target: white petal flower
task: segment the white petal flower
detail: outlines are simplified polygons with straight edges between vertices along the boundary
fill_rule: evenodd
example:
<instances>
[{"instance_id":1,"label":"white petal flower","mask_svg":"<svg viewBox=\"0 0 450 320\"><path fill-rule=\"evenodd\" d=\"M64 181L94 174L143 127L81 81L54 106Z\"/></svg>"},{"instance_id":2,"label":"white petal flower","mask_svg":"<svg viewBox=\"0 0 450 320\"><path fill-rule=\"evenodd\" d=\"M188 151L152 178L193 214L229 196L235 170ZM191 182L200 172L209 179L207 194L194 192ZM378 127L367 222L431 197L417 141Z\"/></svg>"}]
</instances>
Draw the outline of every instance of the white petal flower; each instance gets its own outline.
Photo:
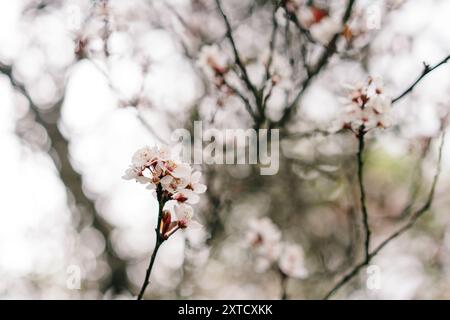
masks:
<instances>
[{"instance_id":1,"label":"white petal flower","mask_svg":"<svg viewBox=\"0 0 450 320\"><path fill-rule=\"evenodd\" d=\"M225 73L227 69L228 63L228 59L226 55L221 51L217 44L211 45L206 45L202 47L199 56L198 60L198 64L203 71L211 78L212 78L219 74L220 75Z\"/></svg>"},{"instance_id":2,"label":"white petal flower","mask_svg":"<svg viewBox=\"0 0 450 320\"><path fill-rule=\"evenodd\" d=\"M199 202L200 198L195 192L189 189L181 189L176 192L172 195L172 199L177 201L181 203L197 204Z\"/></svg>"},{"instance_id":3,"label":"white petal flower","mask_svg":"<svg viewBox=\"0 0 450 320\"><path fill-rule=\"evenodd\" d=\"M146 146L136 151L132 158L132 164L137 167L141 167L148 166L156 159L158 154L157 153L158 151L156 147L152 147Z\"/></svg>"},{"instance_id":4,"label":"white petal flower","mask_svg":"<svg viewBox=\"0 0 450 320\"><path fill-rule=\"evenodd\" d=\"M162 201L164 213L168 212L169 216L165 215L160 228L163 237L166 239L179 229L200 227L201 225L196 221L192 219L193 215L193 208L187 204L194 204L199 202L200 198L198 194L202 193L206 191L206 186L200 183L201 172L193 172L192 168L189 164L181 162L173 158L170 151L167 147L144 147L135 152L132 158L132 164L126 171L123 178L129 180L134 179L139 183L147 184L146 188L152 191L152 194ZM173 213L179 218L176 222L171 220Z\"/></svg>"},{"instance_id":5,"label":"white petal flower","mask_svg":"<svg viewBox=\"0 0 450 320\"><path fill-rule=\"evenodd\" d=\"M278 227L267 217L262 217L264 218L250 220L248 225L249 229L247 236L248 241L251 245L256 246L267 243L278 242L281 238L281 233Z\"/></svg>"},{"instance_id":6,"label":"white petal flower","mask_svg":"<svg viewBox=\"0 0 450 320\"><path fill-rule=\"evenodd\" d=\"M157 153L157 156L160 161L170 160L168 159L170 159L172 155L170 150L167 146L163 146L161 147L160 147Z\"/></svg>"},{"instance_id":7,"label":"white petal flower","mask_svg":"<svg viewBox=\"0 0 450 320\"><path fill-rule=\"evenodd\" d=\"M377 94L370 98L367 104L367 107L373 109L376 113L381 114L389 112L391 109L392 101L390 98L383 94Z\"/></svg>"},{"instance_id":8,"label":"white petal flower","mask_svg":"<svg viewBox=\"0 0 450 320\"><path fill-rule=\"evenodd\" d=\"M281 253L279 260L279 267L281 271L285 274L290 277L302 279L308 277L308 272L304 265L304 253L302 247L298 245L294 244L285 244Z\"/></svg>"},{"instance_id":9,"label":"white petal flower","mask_svg":"<svg viewBox=\"0 0 450 320\"><path fill-rule=\"evenodd\" d=\"M142 170L133 166L130 166L125 172L125 174L121 177L126 180L130 180L135 179L142 174Z\"/></svg>"},{"instance_id":10,"label":"white petal flower","mask_svg":"<svg viewBox=\"0 0 450 320\"><path fill-rule=\"evenodd\" d=\"M174 169L171 173L174 177L179 178L187 178L190 174L192 170L190 166L187 164L182 163L178 163Z\"/></svg>"},{"instance_id":11,"label":"white petal flower","mask_svg":"<svg viewBox=\"0 0 450 320\"><path fill-rule=\"evenodd\" d=\"M145 184L150 183L150 185L152 180L148 177L144 176L138 176L137 178L136 176L136 181L142 184Z\"/></svg>"},{"instance_id":12,"label":"white petal flower","mask_svg":"<svg viewBox=\"0 0 450 320\"><path fill-rule=\"evenodd\" d=\"M366 84L359 83L349 88L349 94L345 103L344 111L341 118L342 127L351 128L353 132L358 133L361 127L364 126L364 131L366 132L372 129L379 127L385 128L390 126L392 122L391 115L390 117L392 101L390 97L384 93L381 80L376 78L369 77Z\"/></svg>"},{"instance_id":13,"label":"white petal flower","mask_svg":"<svg viewBox=\"0 0 450 320\"><path fill-rule=\"evenodd\" d=\"M317 40L323 44L327 44L331 40L334 35L340 31L341 27L341 23L332 17L325 17L318 23L312 25L310 29L311 34L313 38Z\"/></svg>"},{"instance_id":14,"label":"white petal flower","mask_svg":"<svg viewBox=\"0 0 450 320\"><path fill-rule=\"evenodd\" d=\"M201 224L194 220L193 219L194 214L193 209L191 206L185 204L181 204L176 206L174 208L178 223L178 226L182 229L189 227L190 228L196 228L201 227Z\"/></svg>"},{"instance_id":15,"label":"white petal flower","mask_svg":"<svg viewBox=\"0 0 450 320\"><path fill-rule=\"evenodd\" d=\"M248 226L249 228L246 239L248 244L254 251L257 257L256 266L257 271L264 271L274 263L279 257L281 245L281 233L278 227L268 218L264 217L259 219L254 219L250 221Z\"/></svg>"},{"instance_id":16,"label":"white petal flower","mask_svg":"<svg viewBox=\"0 0 450 320\"><path fill-rule=\"evenodd\" d=\"M165 190L172 194L176 193L178 190L182 190L183 189L187 186L188 182L186 179L176 178L170 175L165 175L160 181L163 188Z\"/></svg>"},{"instance_id":17,"label":"white petal flower","mask_svg":"<svg viewBox=\"0 0 450 320\"><path fill-rule=\"evenodd\" d=\"M197 171L193 173L192 173L190 177L190 179L188 183L189 188L191 188L195 193L199 194L204 193L207 189L206 185L200 183L201 177L201 172Z\"/></svg>"},{"instance_id":18,"label":"white petal flower","mask_svg":"<svg viewBox=\"0 0 450 320\"><path fill-rule=\"evenodd\" d=\"M150 178L143 175L143 171L140 168L132 166L126 170L124 175L121 177L126 180L130 180L134 179L138 182L142 184L151 183L152 180Z\"/></svg>"},{"instance_id":19,"label":"white petal flower","mask_svg":"<svg viewBox=\"0 0 450 320\"><path fill-rule=\"evenodd\" d=\"M188 178L191 173L192 169L189 164L175 161L171 160L169 160L162 162L161 167L161 168L165 174L166 172L176 178Z\"/></svg>"}]
</instances>

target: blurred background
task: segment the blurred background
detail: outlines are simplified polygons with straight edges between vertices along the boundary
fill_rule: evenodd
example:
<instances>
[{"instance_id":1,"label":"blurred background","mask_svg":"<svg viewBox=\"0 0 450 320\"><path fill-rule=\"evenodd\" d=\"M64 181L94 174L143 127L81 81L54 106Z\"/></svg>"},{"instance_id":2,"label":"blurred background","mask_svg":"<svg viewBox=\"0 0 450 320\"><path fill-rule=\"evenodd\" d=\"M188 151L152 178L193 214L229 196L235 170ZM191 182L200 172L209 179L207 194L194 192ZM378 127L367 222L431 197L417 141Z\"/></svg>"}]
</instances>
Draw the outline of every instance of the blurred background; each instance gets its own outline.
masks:
<instances>
[{"instance_id":1,"label":"blurred background","mask_svg":"<svg viewBox=\"0 0 450 320\"><path fill-rule=\"evenodd\" d=\"M405 90L423 71L423 62L434 64L450 53L450 1L356 0L343 32L334 31L331 20L341 22L348 1L272 1L222 0L222 6L250 81L269 90L262 117L252 117L246 108L246 99L256 108L259 104L243 79L227 35L225 22L214 0L185 0L33 1L0 1L0 299L132 299L138 294L155 241L157 205L146 188L121 179L134 151L144 145L169 143L172 130L180 128L192 129L194 120L202 120L205 128L263 128L275 123L281 134L280 171L274 176L260 176L252 165L198 165L208 190L195 210L204 228L177 233L160 248L146 299L280 299L283 289L289 299L321 299L343 275L362 259L362 236L356 170L357 139L350 133L328 132L341 111L345 85L364 80L370 75L382 77L386 92L393 98ZM408 221L411 211L425 202L436 168L442 117L450 110L450 66L444 65L426 76L415 89L393 107L393 127L368 134L365 173L367 202L374 246ZM432 207L414 227L384 248L371 262L380 268L380 287L368 289L365 268L333 297L344 299L450 299L450 220L449 213L450 143L443 150L442 169ZM302 245L307 278L282 280L277 270L256 271L254 258L246 242L249 221L256 217L268 217L280 228L283 240ZM282 122L285 104L294 100L300 84L310 77L309 83L297 103L297 112ZM337 33L337 41L324 66L312 77L311 70ZM229 70L207 72L211 61L205 58L205 50L223 61ZM269 54L274 60L264 79Z\"/></svg>"}]
</instances>

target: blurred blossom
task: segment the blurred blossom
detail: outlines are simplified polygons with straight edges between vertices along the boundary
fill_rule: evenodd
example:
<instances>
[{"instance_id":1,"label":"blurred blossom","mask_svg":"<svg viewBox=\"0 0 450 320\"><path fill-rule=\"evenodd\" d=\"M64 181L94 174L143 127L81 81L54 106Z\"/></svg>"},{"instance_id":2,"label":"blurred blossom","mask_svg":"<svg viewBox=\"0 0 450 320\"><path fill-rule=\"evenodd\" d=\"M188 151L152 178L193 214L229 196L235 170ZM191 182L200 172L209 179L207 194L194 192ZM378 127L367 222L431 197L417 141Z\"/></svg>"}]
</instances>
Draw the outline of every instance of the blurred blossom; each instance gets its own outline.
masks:
<instances>
[{"instance_id":1,"label":"blurred blossom","mask_svg":"<svg viewBox=\"0 0 450 320\"><path fill-rule=\"evenodd\" d=\"M280 249L281 232L277 226L268 218L263 218L250 221L248 226L249 230L246 236L246 240L249 246L254 249L257 257L256 265L256 269L261 272L266 270L270 267L272 263L276 261L279 255Z\"/></svg>"},{"instance_id":2,"label":"blurred blossom","mask_svg":"<svg viewBox=\"0 0 450 320\"><path fill-rule=\"evenodd\" d=\"M292 244L284 244L280 257L279 264L281 271L285 274L290 277L297 278L304 278L308 275L308 271L306 269L304 265L304 253L302 247L298 245Z\"/></svg>"}]
</instances>

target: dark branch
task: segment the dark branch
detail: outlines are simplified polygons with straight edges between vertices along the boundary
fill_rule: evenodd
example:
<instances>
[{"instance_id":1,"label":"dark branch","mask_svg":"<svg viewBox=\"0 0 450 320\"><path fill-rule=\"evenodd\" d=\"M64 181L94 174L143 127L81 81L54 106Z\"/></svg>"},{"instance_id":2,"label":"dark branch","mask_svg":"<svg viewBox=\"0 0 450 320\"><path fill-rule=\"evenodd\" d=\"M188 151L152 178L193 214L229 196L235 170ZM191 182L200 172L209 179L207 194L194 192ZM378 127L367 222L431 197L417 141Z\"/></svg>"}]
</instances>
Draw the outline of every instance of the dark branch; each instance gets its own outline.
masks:
<instances>
[{"instance_id":1,"label":"dark branch","mask_svg":"<svg viewBox=\"0 0 450 320\"><path fill-rule=\"evenodd\" d=\"M155 230L156 237L155 246L154 250L151 256L148 268L147 267L145 278L137 298L137 300L142 300L146 289L150 282L150 277L157 254L160 247L165 240L162 235L160 228L163 215L164 200L163 199L163 192L161 184L158 184L156 192L159 206L157 224Z\"/></svg>"},{"instance_id":2,"label":"dark branch","mask_svg":"<svg viewBox=\"0 0 450 320\"><path fill-rule=\"evenodd\" d=\"M329 62L329 58L335 53L336 49L337 42L341 34L340 30L339 32L335 34L327 45L325 50L317 62L316 67L310 70L308 77L304 80L298 92L293 100L286 108L280 120L270 126L273 127L280 127L287 123L287 122L292 116L295 112L299 101L303 94L310 85L312 81ZM355 2L355 0L349 0L344 14L342 18L342 25L345 25L349 19Z\"/></svg>"},{"instance_id":3,"label":"dark branch","mask_svg":"<svg viewBox=\"0 0 450 320\"><path fill-rule=\"evenodd\" d=\"M436 171L433 179L430 191L424 204L413 214L408 223L393 233L389 236L376 247L369 255L367 259L357 265L348 273L325 295L324 299L328 299L342 287L357 275L362 268L369 264L372 259L386 246L392 241L407 231L414 226L417 221L423 214L429 210L432 204L434 197L436 187L441 170L443 148L445 141L445 131L442 132L441 142L439 147L437 165Z\"/></svg>"},{"instance_id":4,"label":"dark branch","mask_svg":"<svg viewBox=\"0 0 450 320\"><path fill-rule=\"evenodd\" d=\"M364 183L364 163L363 156L365 145L364 126L365 125L361 126L358 138L359 145L357 154L358 176L358 182L360 193L360 201L364 231L365 238L364 247L365 261L368 262L369 257L370 237L371 233L368 220L368 212L366 202L366 195Z\"/></svg>"},{"instance_id":5,"label":"dark branch","mask_svg":"<svg viewBox=\"0 0 450 320\"><path fill-rule=\"evenodd\" d=\"M450 54L440 61L440 62L433 66L427 65L429 64L424 63L424 68L422 72L418 78L402 93L398 96L392 100L392 103L395 103L411 92L412 92L416 85L428 74L442 65L446 63L447 63L450 58Z\"/></svg>"},{"instance_id":6,"label":"dark branch","mask_svg":"<svg viewBox=\"0 0 450 320\"><path fill-rule=\"evenodd\" d=\"M276 13L278 9L279 5L277 3L274 7L272 15L272 29L270 38L269 49L269 58L266 66L265 77L267 81L271 76L270 73L270 68L272 64L274 51L276 43L276 39L278 27L278 23L276 17Z\"/></svg>"},{"instance_id":7,"label":"dark branch","mask_svg":"<svg viewBox=\"0 0 450 320\"><path fill-rule=\"evenodd\" d=\"M261 95L256 88L252 83L248 74L245 66L241 58L234 39L232 32L232 28L228 19L226 15L223 10L220 0L216 0L217 7L225 23L226 29L226 36L231 44L234 56L235 62L242 74L242 79L246 85L249 90L251 91L255 98L257 105L261 105Z\"/></svg>"}]
</instances>

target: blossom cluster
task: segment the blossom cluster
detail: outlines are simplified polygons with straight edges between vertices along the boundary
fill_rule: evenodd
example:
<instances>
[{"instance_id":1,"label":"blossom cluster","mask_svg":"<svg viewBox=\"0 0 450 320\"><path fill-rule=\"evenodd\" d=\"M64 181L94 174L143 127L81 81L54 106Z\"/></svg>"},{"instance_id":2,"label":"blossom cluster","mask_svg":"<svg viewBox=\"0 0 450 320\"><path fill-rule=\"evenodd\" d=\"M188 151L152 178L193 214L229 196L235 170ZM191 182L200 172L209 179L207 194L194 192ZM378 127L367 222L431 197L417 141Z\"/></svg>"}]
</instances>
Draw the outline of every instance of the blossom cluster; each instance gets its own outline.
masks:
<instances>
[{"instance_id":1,"label":"blossom cluster","mask_svg":"<svg viewBox=\"0 0 450 320\"><path fill-rule=\"evenodd\" d=\"M230 75L230 63L228 58L216 43L211 45L205 45L202 47L198 57L197 64L198 66L212 83L217 90L218 95L217 102L219 106L223 106L229 96L233 95L234 91L227 83L227 79Z\"/></svg>"},{"instance_id":2,"label":"blossom cluster","mask_svg":"<svg viewBox=\"0 0 450 320\"><path fill-rule=\"evenodd\" d=\"M304 0L286 0L284 3L285 8L288 13L296 16L303 28L308 29L314 39L323 44L327 44L331 40L334 35L342 30L342 25L336 15L331 15L329 9L320 7L314 4L310 4Z\"/></svg>"},{"instance_id":3,"label":"blossom cluster","mask_svg":"<svg viewBox=\"0 0 450 320\"><path fill-rule=\"evenodd\" d=\"M188 227L198 227L199 223L193 220L194 211L191 205L199 202L199 194L206 192L206 186L200 182L201 177L201 173L193 170L190 164L176 160L168 149L164 147L160 148L156 146L145 146L134 153L130 167L126 171L122 179L129 180L134 180L139 183L147 185L147 189L154 191L162 199L163 209L162 224L159 226L161 234L166 238L179 229L184 229ZM176 216L176 220L173 220L172 216Z\"/></svg>"},{"instance_id":4,"label":"blossom cluster","mask_svg":"<svg viewBox=\"0 0 450 320\"><path fill-rule=\"evenodd\" d=\"M199 54L198 61L198 65L209 78L214 81L215 85L219 88L224 85L224 76L228 73L229 69L229 63L228 58L220 49L217 44L207 45L203 46Z\"/></svg>"},{"instance_id":5,"label":"blossom cluster","mask_svg":"<svg viewBox=\"0 0 450 320\"><path fill-rule=\"evenodd\" d=\"M380 80L369 77L365 83L359 83L348 88L349 92L347 97L344 98L344 105L345 109L342 118L339 120L340 124L340 129L343 128L352 130L355 134L359 135L361 133L363 134L374 128L386 128L391 126L391 113L392 99L387 95L384 92L383 86Z\"/></svg>"},{"instance_id":6,"label":"blossom cluster","mask_svg":"<svg viewBox=\"0 0 450 320\"><path fill-rule=\"evenodd\" d=\"M307 277L308 273L304 263L304 253L302 247L297 244L282 242L282 234L278 227L268 218L262 218L250 220L246 237L246 241L249 247L252 248L256 258L256 270L260 272L265 271L276 265L282 273L289 277L301 279Z\"/></svg>"},{"instance_id":7,"label":"blossom cluster","mask_svg":"<svg viewBox=\"0 0 450 320\"><path fill-rule=\"evenodd\" d=\"M240 89L240 82L239 78L235 72L229 72L232 70L230 60L224 52L217 44L203 46L199 54L197 62L198 66L217 90L218 97L217 102L219 106L223 106L228 99L236 93L235 90ZM281 89L287 90L292 88L293 84L292 79L292 68L287 57L276 52L271 52L271 50L265 50L254 59L250 58L244 60L251 64L246 66L249 77L257 82L259 79L267 81L264 87L266 91L264 95L270 96L275 86ZM267 80L265 77L266 70L270 76Z\"/></svg>"}]
</instances>

